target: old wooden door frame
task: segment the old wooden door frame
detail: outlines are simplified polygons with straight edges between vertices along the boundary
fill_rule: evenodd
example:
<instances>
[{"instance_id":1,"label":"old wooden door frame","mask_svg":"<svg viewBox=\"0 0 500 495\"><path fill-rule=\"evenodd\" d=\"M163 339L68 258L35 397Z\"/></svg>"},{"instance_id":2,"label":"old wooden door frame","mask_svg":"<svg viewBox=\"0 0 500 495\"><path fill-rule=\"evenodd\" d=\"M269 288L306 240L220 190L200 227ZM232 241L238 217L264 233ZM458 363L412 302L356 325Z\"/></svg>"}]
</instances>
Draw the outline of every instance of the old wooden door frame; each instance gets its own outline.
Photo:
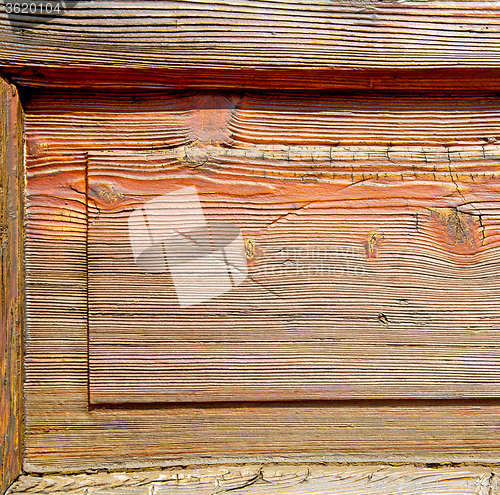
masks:
<instances>
[{"instance_id":1,"label":"old wooden door frame","mask_svg":"<svg viewBox=\"0 0 500 495\"><path fill-rule=\"evenodd\" d=\"M15 86L0 77L0 187L1 191L0 212L1 259L0 268L1 289L0 308L0 435L2 446L0 460L0 491L4 490L17 476L22 468L22 436L23 432L22 383L22 347L24 302L23 279L23 211L24 178L23 115L18 93Z\"/></svg>"},{"instance_id":2,"label":"old wooden door frame","mask_svg":"<svg viewBox=\"0 0 500 495\"><path fill-rule=\"evenodd\" d=\"M341 90L414 91L439 90L457 92L500 91L500 3L461 2L381 2L374 0L305 0L301 2L225 2L177 3L143 1L127 4L112 0L36 2L42 13L28 13L20 3L3 3L0 12L0 69L5 76L0 80L0 153L2 158L0 171L1 271L2 286L0 342L1 375L0 432L2 447L0 489L2 493L22 472L22 440L23 422L22 391L23 285L23 205L24 181L23 114L18 91L33 88L103 88L220 89ZM346 478L352 492L430 492L437 482L444 492L459 489L464 493L485 493L497 491L496 465L460 468L359 466L280 466L256 465L180 470L171 469L138 473L101 473L68 475L22 476L14 488L14 494L38 490L47 493L63 489L88 494L99 488L102 493L144 493L178 493L183 487L191 493L221 492L234 489L234 493L335 493L344 491ZM59 4L60 13L48 12L47 4Z\"/></svg>"}]
</instances>

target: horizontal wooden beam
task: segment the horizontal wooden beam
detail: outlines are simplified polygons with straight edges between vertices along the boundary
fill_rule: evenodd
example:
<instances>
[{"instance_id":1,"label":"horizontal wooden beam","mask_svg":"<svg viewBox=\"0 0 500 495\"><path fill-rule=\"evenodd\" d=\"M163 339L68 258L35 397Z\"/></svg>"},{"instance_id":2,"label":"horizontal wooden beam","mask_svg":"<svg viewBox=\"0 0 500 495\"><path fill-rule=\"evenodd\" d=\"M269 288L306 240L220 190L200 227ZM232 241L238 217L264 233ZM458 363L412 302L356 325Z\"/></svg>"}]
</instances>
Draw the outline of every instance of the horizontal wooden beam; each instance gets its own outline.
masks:
<instances>
[{"instance_id":1,"label":"horizontal wooden beam","mask_svg":"<svg viewBox=\"0 0 500 495\"><path fill-rule=\"evenodd\" d=\"M81 67L69 66L61 67L0 65L0 69L20 86L38 88L117 89L163 89L172 90L193 89L216 90L226 89L237 90L280 90L337 91L366 90L396 92L414 91L425 92L500 92L500 69L482 69L478 68L460 69L447 68L435 69L302 69L281 69L189 68L177 69L161 68L145 69L131 68Z\"/></svg>"},{"instance_id":2,"label":"horizontal wooden beam","mask_svg":"<svg viewBox=\"0 0 500 495\"><path fill-rule=\"evenodd\" d=\"M64 494L135 495L153 494L158 495L209 495L223 493L238 495L355 495L359 494L368 495L417 494L428 495L443 494L478 495L497 494L497 477L486 467L440 468L426 468L411 466L392 467L381 466L281 465L251 465L237 466L217 466L206 468L171 469L128 472L65 475L23 476L12 486L7 495L36 493L41 494Z\"/></svg>"},{"instance_id":3,"label":"horizontal wooden beam","mask_svg":"<svg viewBox=\"0 0 500 495\"><path fill-rule=\"evenodd\" d=\"M59 5L59 12L47 13L47 2L36 2L38 9L33 13L5 3L0 10L0 67L20 84L40 86L110 86L146 84L152 87L257 87L326 89L347 87L384 89L405 88L431 89L498 89L500 62L500 6L499 2L429 1L322 0L282 1L215 0L172 2L98 0L91 2L50 0L51 5Z\"/></svg>"}]
</instances>

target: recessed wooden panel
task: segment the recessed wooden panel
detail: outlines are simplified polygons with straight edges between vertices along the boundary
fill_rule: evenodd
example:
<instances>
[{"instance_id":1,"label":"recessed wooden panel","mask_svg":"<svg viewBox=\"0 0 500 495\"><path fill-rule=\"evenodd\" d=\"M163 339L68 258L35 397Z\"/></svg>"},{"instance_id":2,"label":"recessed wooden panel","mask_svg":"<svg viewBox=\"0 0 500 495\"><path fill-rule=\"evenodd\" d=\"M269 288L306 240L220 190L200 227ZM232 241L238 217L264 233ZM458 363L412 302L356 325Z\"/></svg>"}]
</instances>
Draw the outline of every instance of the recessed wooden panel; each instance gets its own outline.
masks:
<instances>
[{"instance_id":1,"label":"recessed wooden panel","mask_svg":"<svg viewBox=\"0 0 500 495\"><path fill-rule=\"evenodd\" d=\"M404 149L358 148L285 147L277 149L261 147L237 150L185 149L164 154L90 154L88 164L88 215L90 394L92 403L342 399L363 398L471 398L500 396L497 298L500 290L498 283L500 218L492 201L499 183L493 161L500 159L500 150L495 145L487 158L481 149ZM184 187L195 187L208 225L227 221L240 229L247 247L248 273L244 282L221 295L184 308L178 289L167 267L162 273L149 273L136 265L132 249L134 233L127 228L133 210L147 211L149 203L158 205L154 215L162 219L158 198ZM195 268L208 277L213 277L209 260ZM150 242L151 228L139 240L145 245ZM204 291L203 281L191 289ZM182 221L189 222L191 209Z\"/></svg>"},{"instance_id":2,"label":"recessed wooden panel","mask_svg":"<svg viewBox=\"0 0 500 495\"><path fill-rule=\"evenodd\" d=\"M359 118L347 111L352 96L310 94L241 94L239 99L212 97L212 106L224 113L231 109L229 122L219 117L220 133L214 145L190 116L207 108L207 94L123 91L33 93L26 101L28 191L26 238L27 294L25 471L52 472L234 462L359 462L433 462L452 461L497 462L499 453L500 410L497 399L312 401L300 402L155 404L89 407L87 317L87 254L86 169L99 158L99 168L104 171L98 182L122 184L120 168L125 154L132 160L147 154L172 157L172 163L187 162L178 169L190 174L179 179L183 185L188 177L205 177L215 165L198 166L209 151L217 166L246 183L253 168L259 185L288 183L287 194L295 197L297 206L284 201L271 212L267 203L248 218L274 224L277 235L293 219L295 225L314 210L302 208L304 187L326 187L319 166L331 150L333 160L347 176L341 200L334 200L337 211L351 209L351 218L357 218L354 206L371 191L372 201L361 208L384 219L384 240L376 230L366 239L364 255L368 267L380 266L398 232L412 233L407 239L426 239L414 271L424 283L403 289L416 294L395 307L383 304L376 316L377 337L397 338L401 328L408 339L425 337L446 353L445 334L454 347L462 335L461 352L468 348L474 357L463 356L462 365L474 358L478 377L495 352L496 288L498 174L497 136L499 97L491 95L389 97L368 92L353 99L365 102ZM346 123L352 116L367 132L340 133L340 127L330 126L313 147L318 154L294 161L303 151L280 120L293 123L292 114L299 98L312 104L296 115L310 115L309 127L319 134L326 126L320 115L332 108L342 108ZM337 150L365 147L370 148L365 170L351 179L354 152L347 161L334 157ZM447 290L463 288L455 306L438 304L450 297L437 285L432 295L425 284L445 278ZM419 118L410 125L412 109L425 108L430 130L420 127L428 142L411 143L418 134ZM393 160L387 179L363 180L389 161ZM384 136L378 125L387 126L387 133L395 137L376 153L377 143L371 136ZM112 200L112 189L96 186L97 199L88 201L89 215L95 215L99 191ZM270 142L274 126L288 141L284 148ZM134 199L143 204L154 182L131 179L135 186L145 183L144 197ZM263 266L256 241L250 266ZM350 331L359 327L360 319L343 318ZM480 276L484 276L491 294L478 290ZM300 182L292 175L306 165L308 172ZM461 143L453 148L453 128L460 130ZM399 226L385 211L400 211ZM387 198L392 183L401 195ZM247 152L252 163L242 162L239 153ZM394 130L407 114L399 136ZM388 296L387 287L382 287L378 299ZM316 169L310 157L323 158ZM366 314L365 303L361 301L357 312ZM261 128L249 141L247 131ZM395 298L402 289L391 283ZM453 328L443 329L442 321L452 322ZM109 150L108 168L101 155ZM291 176L270 176L278 170ZM257 145L257 158L249 150ZM101 210L109 215L110 203ZM229 163L220 159L227 152Z\"/></svg>"}]
</instances>

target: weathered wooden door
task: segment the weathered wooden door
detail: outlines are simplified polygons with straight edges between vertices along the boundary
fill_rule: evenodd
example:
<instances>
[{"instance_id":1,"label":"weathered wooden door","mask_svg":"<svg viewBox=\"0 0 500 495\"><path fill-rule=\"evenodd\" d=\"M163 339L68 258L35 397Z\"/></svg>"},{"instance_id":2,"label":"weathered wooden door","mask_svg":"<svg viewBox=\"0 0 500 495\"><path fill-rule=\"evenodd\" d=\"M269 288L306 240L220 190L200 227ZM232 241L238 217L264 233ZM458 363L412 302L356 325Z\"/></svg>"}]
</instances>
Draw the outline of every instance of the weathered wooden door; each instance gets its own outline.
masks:
<instances>
[{"instance_id":1,"label":"weathered wooden door","mask_svg":"<svg viewBox=\"0 0 500 495\"><path fill-rule=\"evenodd\" d=\"M21 87L25 145L25 297L24 470L31 474L214 464L244 464L223 489L224 474L213 474L216 489L279 490L271 481L300 483L307 478L307 468L281 468L285 474L262 474L262 463L383 463L498 462L499 380L500 140L498 6L471 3L332 2L215 4L140 2L135 5L107 1L70 3L44 19L3 7L0 58L4 72ZM475 494L492 486L490 469L468 467L456 472L456 478L473 485L447 488ZM381 471L393 481L381 491L397 491L401 476L416 479L429 473L412 470ZM295 493L330 493L333 488L315 471L311 486ZM146 490L158 490L165 474L142 474ZM370 480L380 467L351 472L349 488L355 491L353 479ZM4 163L19 172L19 152ZM332 466L328 482L347 476ZM96 474L88 486L110 485ZM11 129L4 132L6 143L20 135ZM77 480L59 482L77 490ZM450 481L454 475L441 473L439 479Z\"/></svg>"}]
</instances>

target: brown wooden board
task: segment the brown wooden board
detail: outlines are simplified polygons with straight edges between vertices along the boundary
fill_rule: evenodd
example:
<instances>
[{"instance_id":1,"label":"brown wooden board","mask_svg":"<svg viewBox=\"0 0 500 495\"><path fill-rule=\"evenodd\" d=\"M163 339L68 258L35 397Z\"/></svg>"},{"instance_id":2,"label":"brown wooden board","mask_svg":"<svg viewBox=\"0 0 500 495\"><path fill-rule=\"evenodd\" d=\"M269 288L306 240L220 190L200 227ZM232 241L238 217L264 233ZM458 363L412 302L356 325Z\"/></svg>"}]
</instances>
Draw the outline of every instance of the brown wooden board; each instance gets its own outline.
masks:
<instances>
[{"instance_id":1,"label":"brown wooden board","mask_svg":"<svg viewBox=\"0 0 500 495\"><path fill-rule=\"evenodd\" d=\"M0 435L0 493L3 493L21 472L23 449L22 341L24 314L23 243L24 152L23 141L23 113L16 87L0 76L0 252Z\"/></svg>"},{"instance_id":2,"label":"brown wooden board","mask_svg":"<svg viewBox=\"0 0 500 495\"><path fill-rule=\"evenodd\" d=\"M402 89L410 87L452 89L475 88L479 90L499 89L498 74L500 67L500 8L496 2L466 1L447 1L306 0L299 2L233 0L229 2L112 1L32 1L38 11L30 13L30 4L3 2L0 12L0 66L22 84L69 86L156 86L220 88L224 87L318 88Z\"/></svg>"},{"instance_id":3,"label":"brown wooden board","mask_svg":"<svg viewBox=\"0 0 500 495\"><path fill-rule=\"evenodd\" d=\"M124 89L129 88L179 90L191 89L204 90L275 90L344 91L348 90L403 91L439 91L443 92L492 91L500 91L500 69L492 68L472 68L376 69L343 69L339 68L319 69L260 69L244 68L240 69L212 68L180 69L176 68L158 69L99 67L76 67L70 66L54 67L42 65L25 65L19 66L15 65L0 65L0 68L21 86L36 88Z\"/></svg>"},{"instance_id":4,"label":"brown wooden board","mask_svg":"<svg viewBox=\"0 0 500 495\"><path fill-rule=\"evenodd\" d=\"M169 469L159 470L68 475L22 476L6 495L38 493L43 494L65 493L69 494L102 495L147 495L151 493L159 495L190 495L194 494L213 495L220 493L230 493L236 495L358 495L394 495L402 493L430 495L434 494L487 495L498 495L498 479L489 469L482 467L446 468L429 469L410 466L399 467L375 466L287 465L251 465L223 466L208 468Z\"/></svg>"},{"instance_id":5,"label":"brown wooden board","mask_svg":"<svg viewBox=\"0 0 500 495\"><path fill-rule=\"evenodd\" d=\"M106 403L319 400L374 398L466 398L499 397L498 269L500 256L500 213L498 200L500 147L492 144L487 152L475 146L446 147L306 146L323 136L311 137L302 119L289 117L291 127L304 125L292 138L304 145L278 147L290 137L284 132L267 137L277 146L247 145L233 149L187 147L161 154L88 154L88 256L90 401L95 404ZM228 224L240 232L248 251L241 264L223 230ZM160 258L153 252L142 266L134 258L134 245L141 252L161 245ZM198 220L200 206L213 241L208 250ZM227 281L226 261L236 271L237 281ZM255 132L259 128L236 118L241 127ZM321 117L342 132L341 124ZM432 140L423 133L415 141ZM223 248L231 260L222 260ZM197 193L199 204L190 197ZM320 104L311 98L308 105Z\"/></svg>"},{"instance_id":6,"label":"brown wooden board","mask_svg":"<svg viewBox=\"0 0 500 495\"><path fill-rule=\"evenodd\" d=\"M496 349L493 325L498 305L491 302L492 294L480 302L477 281L482 268L495 266L498 149L496 145L500 102L496 95L435 96L431 94L387 96L371 94L343 95L265 93L226 94L119 91L81 92L59 91L34 93L26 102L28 196L26 236L27 292L26 377L26 470L34 472L235 462L360 461L380 462L497 461L499 456L500 405L494 399L454 400L366 400L201 404L89 407L87 320L87 250L86 171L96 156L109 151L111 156L170 153L183 157L191 174L207 174L211 169L196 169L200 154L221 153L237 155L257 146L265 154L238 168L238 174L252 170L269 177L262 184L285 180L274 176L283 152L311 152L295 148L306 142L318 152L357 149L353 157L374 155L372 171L339 162L348 184L356 183L350 173L364 174L367 180L351 187L353 203L362 199L355 191L368 191L372 173L382 165L388 181L376 202L382 219L387 208L400 208L402 222L382 237L375 232L366 238L366 266L375 267L391 239L403 243L397 232L407 232L428 242L420 248L429 255L423 276L433 276L432 267L462 266L471 277L461 288L472 292L469 301L460 296L448 316L457 323L448 337L454 346L462 334L466 348L475 336L482 339L473 358L486 366ZM397 335L397 328L428 328L439 340L445 336L438 324L448 307L429 315L440 299L438 294L421 304L413 297L389 311L374 315L379 335ZM321 171L334 172L330 168L311 165L309 158L295 169L310 165L303 181L291 177L289 194L302 194L305 186L316 189L325 181ZM405 189L400 198L383 199L391 183ZM293 211L285 201L269 218L269 222ZM476 307L473 322L457 306ZM492 272L483 273L494 294L496 285ZM416 211L426 207L427 215L418 215L420 234L416 230ZM112 198L112 190L97 187L97 193ZM458 282L464 274L451 270ZM420 293L426 285L413 288Z\"/></svg>"}]
</instances>

